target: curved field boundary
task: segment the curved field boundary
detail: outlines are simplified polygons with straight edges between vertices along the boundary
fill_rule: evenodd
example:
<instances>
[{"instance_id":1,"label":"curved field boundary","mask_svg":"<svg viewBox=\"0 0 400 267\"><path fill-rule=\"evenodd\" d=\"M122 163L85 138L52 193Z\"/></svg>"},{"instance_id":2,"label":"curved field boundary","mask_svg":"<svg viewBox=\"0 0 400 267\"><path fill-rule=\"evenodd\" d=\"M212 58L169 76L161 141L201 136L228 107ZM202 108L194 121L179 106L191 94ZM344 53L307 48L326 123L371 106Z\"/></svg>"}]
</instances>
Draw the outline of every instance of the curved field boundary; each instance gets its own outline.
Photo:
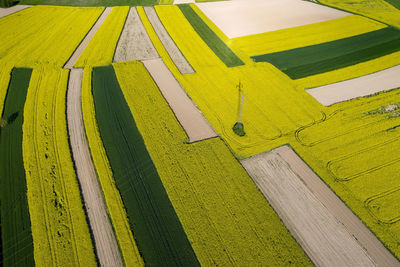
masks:
<instances>
[{"instance_id":1,"label":"curved field boundary","mask_svg":"<svg viewBox=\"0 0 400 267\"><path fill-rule=\"evenodd\" d=\"M165 29L160 20L154 8L155 7L144 7L144 10L147 16L147 17L151 24L159 39L168 53L170 57L178 69L182 74L194 73L192 66L188 62L176 45Z\"/></svg>"},{"instance_id":2,"label":"curved field boundary","mask_svg":"<svg viewBox=\"0 0 400 267\"><path fill-rule=\"evenodd\" d=\"M126 266L144 266L143 260L140 255L135 241L129 225L129 221L127 217L126 211L119 192L116 186L112 171L101 139L95 115L95 110L92 93L92 68L85 68L83 72L82 89L82 105L83 117L86 133L93 162L95 166L97 174L104 196L110 218L112 222L116 237Z\"/></svg>"},{"instance_id":3,"label":"curved field boundary","mask_svg":"<svg viewBox=\"0 0 400 267\"><path fill-rule=\"evenodd\" d=\"M394 89L400 87L400 65L397 66L357 78L336 83L331 84L309 89L306 91L322 104L328 106L340 102L363 96L371 95L382 91Z\"/></svg>"},{"instance_id":4,"label":"curved field boundary","mask_svg":"<svg viewBox=\"0 0 400 267\"><path fill-rule=\"evenodd\" d=\"M6 8L0 8L0 19L4 17L12 14L27 8L31 7L31 5L17 5L12 7Z\"/></svg>"},{"instance_id":5,"label":"curved field boundary","mask_svg":"<svg viewBox=\"0 0 400 267\"><path fill-rule=\"evenodd\" d=\"M157 58L159 57L157 52L148 36L148 35L142 23L135 7L131 7L123 30L118 43L114 57L114 62L130 61L135 60L147 60Z\"/></svg>"},{"instance_id":6,"label":"curved field boundary","mask_svg":"<svg viewBox=\"0 0 400 267\"><path fill-rule=\"evenodd\" d=\"M243 165L289 229L311 258L316 265L326 266L330 265L351 266L399 266L399 262L394 257L367 228L297 155L289 146L283 146L272 151L264 153L242 161Z\"/></svg>"},{"instance_id":7,"label":"curved field boundary","mask_svg":"<svg viewBox=\"0 0 400 267\"><path fill-rule=\"evenodd\" d=\"M218 37L218 35L212 31L209 27L201 18L192 8L189 4L178 5L179 8L188 21L196 32L215 54L227 67L234 67L246 64Z\"/></svg>"},{"instance_id":8,"label":"curved field boundary","mask_svg":"<svg viewBox=\"0 0 400 267\"><path fill-rule=\"evenodd\" d=\"M106 7L94 25L76 49L68 61L64 66L64 68L68 69L72 69L75 63L78 59L95 34L103 23L110 13L112 9L111 7Z\"/></svg>"},{"instance_id":9,"label":"curved field boundary","mask_svg":"<svg viewBox=\"0 0 400 267\"><path fill-rule=\"evenodd\" d=\"M217 136L214 130L204 117L201 112L190 99L161 59L156 59L154 60L143 61L143 63L155 82L176 116L189 138L189 142L194 142L215 137Z\"/></svg>"},{"instance_id":10,"label":"curved field boundary","mask_svg":"<svg viewBox=\"0 0 400 267\"><path fill-rule=\"evenodd\" d=\"M398 187L393 189L379 194L369 198L363 202L365 206L376 219L383 223L389 224L393 224L400 221L400 187Z\"/></svg>"},{"instance_id":11,"label":"curved field boundary","mask_svg":"<svg viewBox=\"0 0 400 267\"><path fill-rule=\"evenodd\" d=\"M94 249L83 207L83 205L69 146L66 115L66 97L68 82L68 70L56 68L47 68L43 66L33 71L24 112L25 119L23 127L23 149L25 172L27 177L29 209L31 217L35 259L37 266L64 266L68 265L83 266L92 266L96 264Z\"/></svg>"},{"instance_id":12,"label":"curved field boundary","mask_svg":"<svg viewBox=\"0 0 400 267\"><path fill-rule=\"evenodd\" d=\"M135 121L127 104L116 77L112 66L106 67L97 67L93 69L93 94L97 120L100 132L115 179L118 188L120 192L130 220L130 225L145 263L149 265L171 265L194 266L199 265L197 258L171 203L152 160L147 150L141 135L137 129Z\"/></svg>"},{"instance_id":13,"label":"curved field boundary","mask_svg":"<svg viewBox=\"0 0 400 267\"><path fill-rule=\"evenodd\" d=\"M81 90L83 71L82 69L73 69L70 74L67 97L67 111L68 129L73 156L81 189L93 236L98 258L101 266L123 266L123 263L115 236L110 222L108 216L102 193L91 158L89 149L84 129L82 116L81 97Z\"/></svg>"},{"instance_id":14,"label":"curved field boundary","mask_svg":"<svg viewBox=\"0 0 400 267\"><path fill-rule=\"evenodd\" d=\"M268 62L274 65L293 79L297 79L334 70L381 57L395 52L400 50L400 30L391 27L387 27L382 29L355 36L329 42L273 53L262 55L252 56L251 58L256 62Z\"/></svg>"},{"instance_id":15,"label":"curved field boundary","mask_svg":"<svg viewBox=\"0 0 400 267\"><path fill-rule=\"evenodd\" d=\"M8 89L2 117L8 122L0 128L0 194L1 212L0 210L2 253L2 266L35 266L33 240L31 226L31 221L26 193L27 189L27 184L23 160L22 146L23 136L24 106L32 71L32 69L20 68L12 70L11 79Z\"/></svg>"}]
</instances>

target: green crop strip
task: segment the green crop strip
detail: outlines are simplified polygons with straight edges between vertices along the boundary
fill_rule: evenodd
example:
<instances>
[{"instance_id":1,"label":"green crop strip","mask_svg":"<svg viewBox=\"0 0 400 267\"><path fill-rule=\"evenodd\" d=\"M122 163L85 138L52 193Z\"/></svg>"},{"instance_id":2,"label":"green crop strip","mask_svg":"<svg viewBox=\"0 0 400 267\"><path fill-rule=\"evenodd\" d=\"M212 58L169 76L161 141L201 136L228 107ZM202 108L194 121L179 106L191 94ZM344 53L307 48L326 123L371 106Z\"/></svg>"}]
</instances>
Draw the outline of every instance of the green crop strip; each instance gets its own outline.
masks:
<instances>
[{"instance_id":1,"label":"green crop strip","mask_svg":"<svg viewBox=\"0 0 400 267\"><path fill-rule=\"evenodd\" d=\"M113 173L116 183L127 211L131 228L146 265L153 266L195 266L199 265L195 254L171 203L147 149L119 85L112 66L93 68L93 95L95 106L95 111L100 133Z\"/></svg>"},{"instance_id":2,"label":"green crop strip","mask_svg":"<svg viewBox=\"0 0 400 267\"><path fill-rule=\"evenodd\" d=\"M325 43L298 48L269 54L254 56L251 58L256 62L269 62L274 65L293 79L297 79L345 67L370 60L395 52L400 50L400 31L392 27L388 27L379 30L351 37Z\"/></svg>"},{"instance_id":3,"label":"green crop strip","mask_svg":"<svg viewBox=\"0 0 400 267\"><path fill-rule=\"evenodd\" d=\"M86 0L84 1L78 0L26 0L22 0L18 3L29 5L45 5L68 6L84 6L86 7L101 6L150 6L158 4L159 0Z\"/></svg>"},{"instance_id":4,"label":"green crop strip","mask_svg":"<svg viewBox=\"0 0 400 267\"><path fill-rule=\"evenodd\" d=\"M398 9L400 9L400 0L384 0L387 2Z\"/></svg>"},{"instance_id":5,"label":"green crop strip","mask_svg":"<svg viewBox=\"0 0 400 267\"><path fill-rule=\"evenodd\" d=\"M229 47L215 34L208 26L198 15L192 8L189 4L183 4L178 6L186 18L194 29L208 46L215 54L228 67L233 67L245 64L241 61Z\"/></svg>"},{"instance_id":6,"label":"green crop strip","mask_svg":"<svg viewBox=\"0 0 400 267\"><path fill-rule=\"evenodd\" d=\"M3 266L34 266L33 245L29 212L26 192L27 192L26 180L22 152L22 138L23 110L32 70L30 69L23 68L19 69L13 69L2 116L3 120L0 136L0 189L1 211L1 223Z\"/></svg>"}]
</instances>

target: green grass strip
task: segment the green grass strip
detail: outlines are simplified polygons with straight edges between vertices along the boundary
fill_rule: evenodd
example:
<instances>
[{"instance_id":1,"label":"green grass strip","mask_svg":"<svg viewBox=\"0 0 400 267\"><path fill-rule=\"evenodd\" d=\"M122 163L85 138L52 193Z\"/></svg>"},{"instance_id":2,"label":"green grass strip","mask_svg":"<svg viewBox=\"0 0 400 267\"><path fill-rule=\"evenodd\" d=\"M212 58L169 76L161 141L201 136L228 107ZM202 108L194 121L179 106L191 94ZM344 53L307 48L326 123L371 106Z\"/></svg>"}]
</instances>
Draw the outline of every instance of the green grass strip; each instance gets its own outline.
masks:
<instances>
[{"instance_id":1,"label":"green grass strip","mask_svg":"<svg viewBox=\"0 0 400 267\"><path fill-rule=\"evenodd\" d=\"M198 261L184 230L172 205L150 156L117 80L114 70L112 66L93 68L93 93L96 116L100 133L113 173L117 187L120 193L129 218L129 222L139 249L146 265L153 266L199 266Z\"/></svg>"},{"instance_id":2,"label":"green grass strip","mask_svg":"<svg viewBox=\"0 0 400 267\"><path fill-rule=\"evenodd\" d=\"M46 5L69 6L85 6L89 7L96 6L150 6L158 4L158 0L84 0L86 1L78 0L21 0L18 4L33 5Z\"/></svg>"},{"instance_id":3,"label":"green grass strip","mask_svg":"<svg viewBox=\"0 0 400 267\"><path fill-rule=\"evenodd\" d=\"M398 9L400 9L400 0L384 0L387 2Z\"/></svg>"},{"instance_id":4,"label":"green grass strip","mask_svg":"<svg viewBox=\"0 0 400 267\"><path fill-rule=\"evenodd\" d=\"M3 262L3 266L34 266L33 243L27 197L27 190L22 151L22 137L23 111L32 70L24 68L13 69L11 76L11 80L8 89L2 116L3 121L0 133L0 192L1 214L1 234Z\"/></svg>"},{"instance_id":5,"label":"green grass strip","mask_svg":"<svg viewBox=\"0 0 400 267\"><path fill-rule=\"evenodd\" d=\"M256 62L269 62L274 65L293 79L303 78L308 76L326 72L374 59L400 50L400 31L392 27L388 27L382 29L351 37L324 43L315 45L298 48L269 54L254 56L251 58Z\"/></svg>"},{"instance_id":6,"label":"green grass strip","mask_svg":"<svg viewBox=\"0 0 400 267\"><path fill-rule=\"evenodd\" d=\"M243 61L238 57L236 55L207 25L192 8L189 4L182 4L178 6L186 18L195 30L203 40L221 61L228 67L233 67L241 65L244 65Z\"/></svg>"}]
</instances>

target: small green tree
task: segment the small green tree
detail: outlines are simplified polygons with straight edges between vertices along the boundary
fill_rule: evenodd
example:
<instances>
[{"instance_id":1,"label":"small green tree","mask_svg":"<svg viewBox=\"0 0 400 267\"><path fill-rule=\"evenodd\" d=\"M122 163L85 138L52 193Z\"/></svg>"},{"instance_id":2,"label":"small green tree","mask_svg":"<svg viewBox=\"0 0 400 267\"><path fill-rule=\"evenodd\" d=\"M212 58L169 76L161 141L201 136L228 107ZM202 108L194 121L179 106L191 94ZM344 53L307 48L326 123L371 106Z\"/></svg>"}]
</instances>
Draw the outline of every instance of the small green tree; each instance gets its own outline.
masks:
<instances>
[{"instance_id":1,"label":"small green tree","mask_svg":"<svg viewBox=\"0 0 400 267\"><path fill-rule=\"evenodd\" d=\"M234 125L232 129L236 135L237 134L239 136L243 136L246 134L244 130L244 126L242 122L242 116L244 100L244 95L243 86L239 79L239 83L236 87L238 90L239 95L238 96L238 113L237 111L238 117L237 121Z\"/></svg>"}]
</instances>

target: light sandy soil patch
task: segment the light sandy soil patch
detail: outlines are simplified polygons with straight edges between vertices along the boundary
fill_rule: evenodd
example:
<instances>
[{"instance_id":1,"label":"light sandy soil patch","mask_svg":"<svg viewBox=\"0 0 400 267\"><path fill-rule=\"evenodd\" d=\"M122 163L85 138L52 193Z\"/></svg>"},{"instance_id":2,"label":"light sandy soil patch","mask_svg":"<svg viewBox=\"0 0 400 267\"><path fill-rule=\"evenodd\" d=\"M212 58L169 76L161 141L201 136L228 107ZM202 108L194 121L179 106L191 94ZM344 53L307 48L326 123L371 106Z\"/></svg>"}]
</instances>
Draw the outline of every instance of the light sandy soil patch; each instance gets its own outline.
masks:
<instances>
[{"instance_id":1,"label":"light sandy soil patch","mask_svg":"<svg viewBox=\"0 0 400 267\"><path fill-rule=\"evenodd\" d=\"M96 174L93 163L91 159L89 148L85 134L82 116L81 99L82 69L72 69L70 75L67 97L67 112L68 128L73 157L77 171L77 175L80 185L90 225L93 235L98 258L101 266L123 266L123 262L113 230L107 214L107 211L102 192Z\"/></svg>"},{"instance_id":2,"label":"light sandy soil patch","mask_svg":"<svg viewBox=\"0 0 400 267\"><path fill-rule=\"evenodd\" d=\"M375 266L396 266L397 262L394 258L362 223L327 187L297 155L290 147L284 146L241 161L243 165L261 191L278 214L286 226L316 266Z\"/></svg>"},{"instance_id":3,"label":"light sandy soil patch","mask_svg":"<svg viewBox=\"0 0 400 267\"><path fill-rule=\"evenodd\" d=\"M118 43L116 51L114 57L114 62L130 61L135 60L145 60L157 58L159 57L157 52L152 43L142 23L137 11L135 7L131 7L124 28Z\"/></svg>"},{"instance_id":4,"label":"light sandy soil patch","mask_svg":"<svg viewBox=\"0 0 400 267\"><path fill-rule=\"evenodd\" d=\"M143 63L150 74L156 83L164 97L173 111L178 120L184 129L189 138L190 142L198 141L218 136L217 135L214 130L197 107L194 104L168 69L162 59L155 59L153 60L143 61Z\"/></svg>"},{"instance_id":5,"label":"light sandy soil patch","mask_svg":"<svg viewBox=\"0 0 400 267\"><path fill-rule=\"evenodd\" d=\"M193 69L176 45L165 29L158 16L154 8L155 7L144 7L144 10L152 26L163 45L166 50L174 63L182 74L194 73Z\"/></svg>"},{"instance_id":6,"label":"light sandy soil patch","mask_svg":"<svg viewBox=\"0 0 400 267\"><path fill-rule=\"evenodd\" d=\"M4 17L17 12L27 8L32 7L29 5L17 5L12 7L6 8L0 8L0 18Z\"/></svg>"},{"instance_id":7,"label":"light sandy soil patch","mask_svg":"<svg viewBox=\"0 0 400 267\"><path fill-rule=\"evenodd\" d=\"M96 22L92 28L85 37L75 51L68 61L64 66L65 69L72 69L75 63L85 49L88 44L98 30L110 13L112 8L113 7L107 7L103 12Z\"/></svg>"},{"instance_id":8,"label":"light sandy soil patch","mask_svg":"<svg viewBox=\"0 0 400 267\"><path fill-rule=\"evenodd\" d=\"M305 1L297 0L237 0L233 1L212 2L195 4L230 38L238 37L283 29L335 19L349 15L349 13L344 12L331 8Z\"/></svg>"},{"instance_id":9,"label":"light sandy soil patch","mask_svg":"<svg viewBox=\"0 0 400 267\"><path fill-rule=\"evenodd\" d=\"M180 4L191 3L195 3L195 0L174 0L173 4Z\"/></svg>"},{"instance_id":10,"label":"light sandy soil patch","mask_svg":"<svg viewBox=\"0 0 400 267\"><path fill-rule=\"evenodd\" d=\"M371 95L375 93L400 87L400 65L371 74L356 78L340 82L309 89L306 91L310 94L318 101L325 106L363 96Z\"/></svg>"}]
</instances>

